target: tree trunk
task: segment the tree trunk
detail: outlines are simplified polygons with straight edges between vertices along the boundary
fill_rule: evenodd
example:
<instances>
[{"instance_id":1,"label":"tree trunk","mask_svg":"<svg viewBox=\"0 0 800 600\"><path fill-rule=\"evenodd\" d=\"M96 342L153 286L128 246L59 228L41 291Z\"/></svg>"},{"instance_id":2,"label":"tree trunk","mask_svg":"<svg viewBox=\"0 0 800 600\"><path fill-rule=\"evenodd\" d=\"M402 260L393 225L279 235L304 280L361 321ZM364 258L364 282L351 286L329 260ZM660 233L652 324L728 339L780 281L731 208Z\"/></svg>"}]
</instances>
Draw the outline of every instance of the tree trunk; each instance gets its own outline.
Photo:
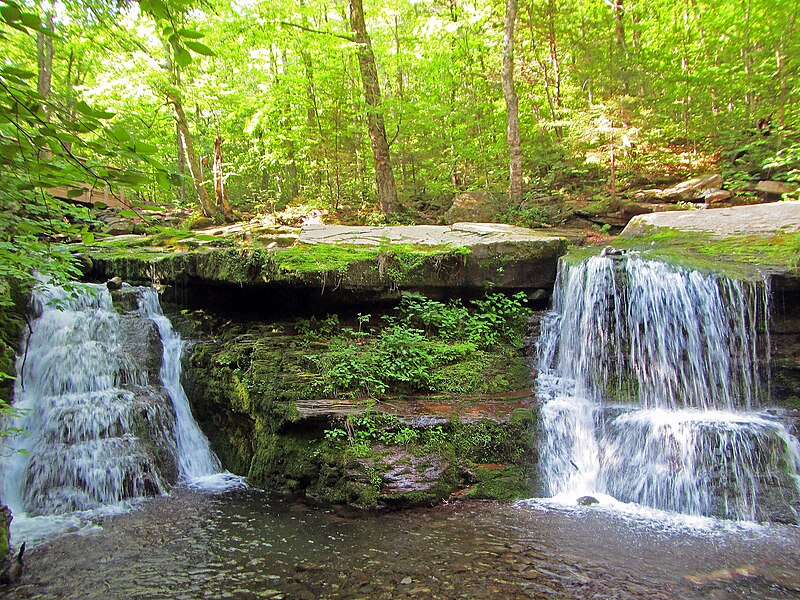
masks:
<instances>
[{"instance_id":1,"label":"tree trunk","mask_svg":"<svg viewBox=\"0 0 800 600\"><path fill-rule=\"evenodd\" d=\"M625 11L624 4L624 0L614 0L615 26L615 39L618 50L625 56L627 53L627 48L624 24Z\"/></svg>"},{"instance_id":2,"label":"tree trunk","mask_svg":"<svg viewBox=\"0 0 800 600\"><path fill-rule=\"evenodd\" d=\"M563 106L561 89L562 87L562 78L561 67L558 52L555 24L555 9L553 0L549 0L547 9L548 25L548 38L550 55L550 59L554 73L554 99L557 110L552 116L553 119L560 122L563 116L562 113ZM555 127L556 135L559 140L563 140L563 129L560 124Z\"/></svg>"},{"instance_id":3,"label":"tree trunk","mask_svg":"<svg viewBox=\"0 0 800 600\"><path fill-rule=\"evenodd\" d=\"M227 222L233 222L233 211L228 199L224 184L224 176L222 162L222 146L223 140L219 134L217 134L214 141L213 164L213 173L216 202L217 208L221 210Z\"/></svg>"},{"instance_id":4,"label":"tree trunk","mask_svg":"<svg viewBox=\"0 0 800 600\"><path fill-rule=\"evenodd\" d=\"M202 213L208 217L214 216L216 212L203 182L203 178L198 158L195 152L191 135L181 100L177 92L171 91L167 93L168 102L172 106L179 136L179 142L186 160L186 164L194 183Z\"/></svg>"},{"instance_id":5,"label":"tree trunk","mask_svg":"<svg viewBox=\"0 0 800 600\"><path fill-rule=\"evenodd\" d=\"M366 28L362 0L350 0L350 22L358 49L358 57L365 98L368 109L367 122L374 162L378 201L381 212L385 215L393 211L397 203L397 194L396 185L391 165L389 148L381 106L381 95L374 55Z\"/></svg>"},{"instance_id":6,"label":"tree trunk","mask_svg":"<svg viewBox=\"0 0 800 600\"><path fill-rule=\"evenodd\" d=\"M514 31L517 14L517 0L506 0L506 6L502 58L501 84L507 108L507 137L509 153L509 168L510 178L509 197L512 206L519 206L522 201L522 158L520 136L518 100L514 84Z\"/></svg>"},{"instance_id":7,"label":"tree trunk","mask_svg":"<svg viewBox=\"0 0 800 600\"><path fill-rule=\"evenodd\" d=\"M52 89L52 75L54 51L52 37L41 32L37 32L37 64L38 68L37 91L45 98L43 108L49 120L52 111L47 103L50 97ZM43 17L43 23L47 29L52 31L54 26L54 12L52 8L48 8Z\"/></svg>"}]
</instances>

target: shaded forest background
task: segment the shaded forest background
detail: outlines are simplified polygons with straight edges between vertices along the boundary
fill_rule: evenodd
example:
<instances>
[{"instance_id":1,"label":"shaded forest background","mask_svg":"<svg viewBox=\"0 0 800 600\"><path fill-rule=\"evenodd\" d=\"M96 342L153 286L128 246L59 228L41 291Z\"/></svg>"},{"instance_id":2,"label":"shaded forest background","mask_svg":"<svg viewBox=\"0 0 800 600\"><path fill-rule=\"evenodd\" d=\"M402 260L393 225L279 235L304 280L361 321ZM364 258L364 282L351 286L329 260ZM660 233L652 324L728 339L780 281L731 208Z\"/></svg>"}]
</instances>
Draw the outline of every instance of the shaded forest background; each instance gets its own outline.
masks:
<instances>
[{"instance_id":1,"label":"shaded forest background","mask_svg":"<svg viewBox=\"0 0 800 600\"><path fill-rule=\"evenodd\" d=\"M437 222L460 192L475 192L477 201L490 204L493 218L527 225L558 224L564 201L598 202L635 188L657 186L712 169L722 171L728 188L759 179L800 180L800 114L797 103L798 44L796 0L475 0L418 0L362 1L144 0L136 3L83 0L29 5L0 0L3 27L2 110L0 164L4 181L18 182L6 206L23 207L45 229L63 216L45 191L49 185L131 185L137 206L187 205L220 221L297 206L326 210L328 219L344 222ZM509 82L518 105L518 189L509 188ZM397 193L389 203L380 197L381 171L387 164ZM386 157L376 155L377 125L383 127ZM354 18L354 9L364 15L363 32Z\"/></svg>"}]
</instances>

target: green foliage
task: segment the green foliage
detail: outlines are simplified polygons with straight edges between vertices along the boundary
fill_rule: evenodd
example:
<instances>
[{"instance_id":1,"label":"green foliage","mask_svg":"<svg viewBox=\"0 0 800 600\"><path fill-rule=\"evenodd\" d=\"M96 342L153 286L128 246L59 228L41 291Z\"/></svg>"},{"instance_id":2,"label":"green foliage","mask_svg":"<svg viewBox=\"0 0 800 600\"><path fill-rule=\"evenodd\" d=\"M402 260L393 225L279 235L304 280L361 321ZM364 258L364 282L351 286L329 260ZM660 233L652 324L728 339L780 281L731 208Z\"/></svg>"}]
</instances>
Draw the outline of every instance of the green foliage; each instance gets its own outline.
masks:
<instances>
[{"instance_id":1,"label":"green foliage","mask_svg":"<svg viewBox=\"0 0 800 600\"><path fill-rule=\"evenodd\" d=\"M373 444L409 447L420 439L420 431L413 427L405 425L396 416L374 411L374 401L366 401L363 412L349 416L340 424L343 426L326 429L324 433L324 439L336 444L346 443L348 455L355 457L363 457L369 455Z\"/></svg>"},{"instance_id":2,"label":"green foliage","mask_svg":"<svg viewBox=\"0 0 800 600\"><path fill-rule=\"evenodd\" d=\"M459 301L444 303L416 295L405 296L395 314L384 316L385 325L379 330L359 331L346 327L333 337L325 350L307 357L321 376L320 393L335 397L378 397L388 393L434 391L468 393L483 393L503 390L488 388L495 384L501 388L510 384L504 373L515 363L512 355L521 344L524 325L530 313L524 305L524 293L509 297L502 294L489 294L483 299L470 302L470 310ZM318 332L308 323L298 327L309 339L318 338ZM504 364L490 385L487 373L494 371L496 362Z\"/></svg>"},{"instance_id":3,"label":"green foliage","mask_svg":"<svg viewBox=\"0 0 800 600\"><path fill-rule=\"evenodd\" d=\"M369 112L358 86L359 68L346 19L332 18L329 5L318 1L197 4L181 0L141 0L137 3L66 3L52 33L29 3L3 0L3 79L11 85L31 87L37 68L33 39L37 33L50 36L55 47L51 109L61 115L36 143L58 154L70 144L93 162L85 165L103 180L102 164L112 163L148 203L192 202L178 190L190 177L178 174L174 119L163 103L166 91L180 91L198 156L210 157L217 133L224 139L225 183L232 201L240 209L274 211L298 203L326 209L343 221L362 224L375 218L374 175L365 123ZM722 166L734 184L760 177L797 178L797 141L800 113L796 106L798 38L794 33L798 7L787 0L725 1L626 3L618 20L613 2L534 0L520 7L516 51L526 188L546 198L538 203L501 207L505 220L536 227L564 219L555 202L579 188L622 188L644 181L672 180L709 167L709 156L722 155ZM458 192L488 190L504 196L507 184L506 116L499 87L501 29L496 1L436 3L396 2L389 7L367 7L367 18L383 93L382 108L404 211L389 221L436 221ZM0 156L14 158L15 144L2 142ZM41 100L25 91L23 106L35 107ZM98 179L84 175L72 182L94 184Z\"/></svg>"}]
</instances>

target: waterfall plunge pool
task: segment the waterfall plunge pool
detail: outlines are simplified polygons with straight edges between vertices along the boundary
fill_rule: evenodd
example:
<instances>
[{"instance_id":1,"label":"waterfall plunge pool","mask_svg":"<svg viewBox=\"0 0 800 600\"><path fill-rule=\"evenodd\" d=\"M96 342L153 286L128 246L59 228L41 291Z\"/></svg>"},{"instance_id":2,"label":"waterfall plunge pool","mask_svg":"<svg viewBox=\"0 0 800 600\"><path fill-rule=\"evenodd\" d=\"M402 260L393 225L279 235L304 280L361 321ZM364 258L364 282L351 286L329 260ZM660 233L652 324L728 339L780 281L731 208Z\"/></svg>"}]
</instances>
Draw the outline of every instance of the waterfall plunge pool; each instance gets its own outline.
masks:
<instances>
[{"instance_id":1,"label":"waterfall plunge pool","mask_svg":"<svg viewBox=\"0 0 800 600\"><path fill-rule=\"evenodd\" d=\"M210 494L178 487L170 495L146 501L131 513L102 518L100 528L61 537L31 550L26 572L17 584L2 591L14 598L192 599L199 598L546 598L788 598L800 596L800 530L794 526L742 524L709 520L705 529L671 526L664 521L641 521L589 507L563 511L525 503L506 505L489 502L467 502L393 513L340 512L273 500L260 490L249 489Z\"/></svg>"}]
</instances>

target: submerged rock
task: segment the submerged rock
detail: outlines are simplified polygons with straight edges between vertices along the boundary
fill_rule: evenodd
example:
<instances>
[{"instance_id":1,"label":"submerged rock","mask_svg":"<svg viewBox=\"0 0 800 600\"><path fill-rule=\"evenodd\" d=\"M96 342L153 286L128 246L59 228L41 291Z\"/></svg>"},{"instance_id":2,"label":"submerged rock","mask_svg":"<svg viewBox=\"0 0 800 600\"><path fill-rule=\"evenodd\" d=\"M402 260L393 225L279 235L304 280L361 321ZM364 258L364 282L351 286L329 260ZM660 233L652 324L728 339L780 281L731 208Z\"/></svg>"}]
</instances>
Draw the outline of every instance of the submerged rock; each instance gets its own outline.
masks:
<instances>
[{"instance_id":1,"label":"submerged rock","mask_svg":"<svg viewBox=\"0 0 800 600\"><path fill-rule=\"evenodd\" d=\"M592 496L587 495L579 497L576 501L577 504L583 506L588 506L596 504L599 504L599 500Z\"/></svg>"}]
</instances>

